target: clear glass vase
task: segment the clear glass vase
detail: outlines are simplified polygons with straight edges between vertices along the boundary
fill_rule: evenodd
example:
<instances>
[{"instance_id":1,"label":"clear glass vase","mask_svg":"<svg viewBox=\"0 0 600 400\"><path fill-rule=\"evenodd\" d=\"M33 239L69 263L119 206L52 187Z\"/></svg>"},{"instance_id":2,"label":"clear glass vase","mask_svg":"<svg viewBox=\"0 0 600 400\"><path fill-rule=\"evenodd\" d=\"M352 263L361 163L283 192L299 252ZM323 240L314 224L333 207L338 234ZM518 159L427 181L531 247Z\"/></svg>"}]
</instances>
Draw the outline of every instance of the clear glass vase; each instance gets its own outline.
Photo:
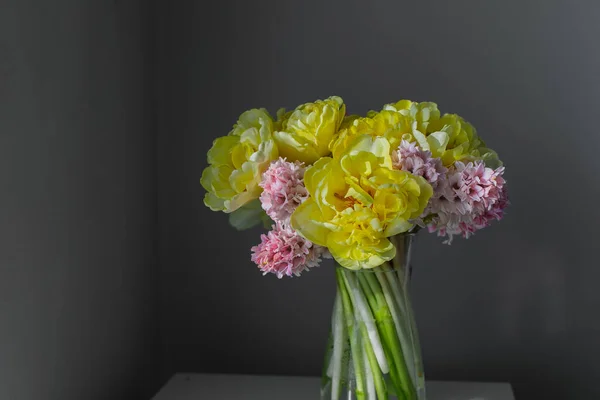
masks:
<instances>
[{"instance_id":1,"label":"clear glass vase","mask_svg":"<svg viewBox=\"0 0 600 400\"><path fill-rule=\"evenodd\" d=\"M397 248L396 258L376 268L353 271L340 266L336 267L337 291L332 316L330 339L327 348L321 386L321 400L346 400L421 400L426 398L421 351L409 294L410 268L410 253L415 234L403 234L390 238Z\"/></svg>"}]
</instances>

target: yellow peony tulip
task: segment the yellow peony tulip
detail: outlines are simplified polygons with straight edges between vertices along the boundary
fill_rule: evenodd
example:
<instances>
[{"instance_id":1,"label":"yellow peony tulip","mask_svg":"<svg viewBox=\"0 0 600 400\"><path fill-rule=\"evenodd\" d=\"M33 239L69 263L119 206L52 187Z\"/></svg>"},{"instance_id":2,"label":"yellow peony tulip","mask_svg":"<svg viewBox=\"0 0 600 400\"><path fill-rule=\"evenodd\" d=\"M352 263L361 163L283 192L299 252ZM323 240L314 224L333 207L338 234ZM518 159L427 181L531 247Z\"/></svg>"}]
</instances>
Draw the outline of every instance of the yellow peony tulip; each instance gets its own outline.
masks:
<instances>
[{"instance_id":1,"label":"yellow peony tulip","mask_svg":"<svg viewBox=\"0 0 600 400\"><path fill-rule=\"evenodd\" d=\"M301 161L307 164L312 164L320 158L329 154L329 144L339 128L345 114L345 105L340 97L334 96L324 100L318 100L313 103L306 103L287 113L283 110L278 111L279 118L276 125L277 129L274 134L274 138L279 150L280 155L290 161Z\"/></svg>"},{"instance_id":2,"label":"yellow peony tulip","mask_svg":"<svg viewBox=\"0 0 600 400\"><path fill-rule=\"evenodd\" d=\"M484 143L477 134L475 128L461 117L455 114L445 114L441 116L436 104L429 102L418 103L407 100L401 100L396 103L384 105L384 110L398 113L407 118L411 129L401 138L411 142L417 142L422 149L431 151L432 155L440 158L445 166L449 166L458 161L472 161L480 159L484 160L489 167L494 168L502 165L496 153L485 147ZM392 142L393 149L397 146Z\"/></svg>"},{"instance_id":3,"label":"yellow peony tulip","mask_svg":"<svg viewBox=\"0 0 600 400\"><path fill-rule=\"evenodd\" d=\"M401 100L395 103L384 105L383 110L397 112L407 117L416 124L413 128L424 133L428 131L428 127L430 123L440 119L440 113L437 107L437 104L430 102L423 102L419 103L408 100Z\"/></svg>"},{"instance_id":4,"label":"yellow peony tulip","mask_svg":"<svg viewBox=\"0 0 600 400\"><path fill-rule=\"evenodd\" d=\"M409 221L420 216L425 208L433 192L432 187L421 177L414 176L408 172L392 169L389 141L384 137L375 137L366 134L358 136L339 158L322 158L305 172L305 184L311 196L292 213L291 224L302 235L316 244L326 246L339 264L350 269L372 268L392 259L395 254L395 248L387 238L409 230L415 225Z\"/></svg>"},{"instance_id":5,"label":"yellow peony tulip","mask_svg":"<svg viewBox=\"0 0 600 400\"><path fill-rule=\"evenodd\" d=\"M390 145L390 149L393 150L399 146L403 137L412 131L411 119L397 112L384 110L376 113L369 113L370 117L360 118L356 118L342 124L339 133L335 136L330 145L330 148L334 157L338 157L350 146L356 138L362 135L369 135L373 137L383 137L387 139Z\"/></svg>"},{"instance_id":6,"label":"yellow peony tulip","mask_svg":"<svg viewBox=\"0 0 600 400\"><path fill-rule=\"evenodd\" d=\"M424 148L430 150L435 157L440 157L445 166L451 165L456 161L464 161L485 160L487 167L496 168L502 164L494 151L485 147L485 143L479 137L474 127L461 117L455 114L446 114L438 120L430 124L428 128L431 133L427 133L427 140L429 147L421 145ZM422 144L424 138L417 138L418 144ZM435 137L435 141L430 140Z\"/></svg>"},{"instance_id":7,"label":"yellow peony tulip","mask_svg":"<svg viewBox=\"0 0 600 400\"><path fill-rule=\"evenodd\" d=\"M207 192L204 199L205 204L214 211L222 211L229 213L234 211L250 201L259 197L262 189L258 185L261 180L262 173L267 169L271 161L278 157L278 152L272 136L273 128L273 121L269 114L263 109L253 109L243 113L229 135L216 139L208 153L208 161L209 165L203 172L200 182Z\"/></svg>"}]
</instances>

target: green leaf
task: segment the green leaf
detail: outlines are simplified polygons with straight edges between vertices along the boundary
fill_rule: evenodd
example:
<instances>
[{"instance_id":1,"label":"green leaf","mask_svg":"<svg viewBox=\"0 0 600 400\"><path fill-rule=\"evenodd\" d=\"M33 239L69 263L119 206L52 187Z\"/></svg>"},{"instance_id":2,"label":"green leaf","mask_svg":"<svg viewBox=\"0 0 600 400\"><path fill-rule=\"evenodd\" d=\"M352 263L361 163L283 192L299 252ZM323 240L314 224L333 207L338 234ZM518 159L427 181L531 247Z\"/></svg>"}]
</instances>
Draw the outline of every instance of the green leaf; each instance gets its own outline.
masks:
<instances>
[{"instance_id":1,"label":"green leaf","mask_svg":"<svg viewBox=\"0 0 600 400\"><path fill-rule=\"evenodd\" d=\"M229 223L238 230L246 230L262 222L265 223L265 218L269 218L268 217L262 208L259 200L255 199L236 210L229 215Z\"/></svg>"},{"instance_id":2,"label":"green leaf","mask_svg":"<svg viewBox=\"0 0 600 400\"><path fill-rule=\"evenodd\" d=\"M261 216L261 220L265 229L271 229L271 228L274 223L274 222L263 210L263 212Z\"/></svg>"}]
</instances>

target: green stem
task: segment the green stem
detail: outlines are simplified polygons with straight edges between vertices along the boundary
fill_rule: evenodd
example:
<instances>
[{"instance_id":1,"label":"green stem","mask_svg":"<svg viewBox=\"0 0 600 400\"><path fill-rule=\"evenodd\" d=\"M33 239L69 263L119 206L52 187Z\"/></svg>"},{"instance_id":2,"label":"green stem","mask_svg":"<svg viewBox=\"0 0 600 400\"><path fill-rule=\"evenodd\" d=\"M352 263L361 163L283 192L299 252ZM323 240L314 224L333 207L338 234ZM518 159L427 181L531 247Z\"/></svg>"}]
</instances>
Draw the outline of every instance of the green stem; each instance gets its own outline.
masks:
<instances>
[{"instance_id":1,"label":"green stem","mask_svg":"<svg viewBox=\"0 0 600 400\"><path fill-rule=\"evenodd\" d=\"M372 371L376 389L378 400L387 400L388 398L387 387L386 387L384 378L379 368L375 354L369 341L365 326L364 324L361 324L361 327L365 345L364 347L367 357L369 363L371 368L369 369Z\"/></svg>"},{"instance_id":2,"label":"green stem","mask_svg":"<svg viewBox=\"0 0 600 400\"><path fill-rule=\"evenodd\" d=\"M365 323L369 339L382 372L387 374L389 371L389 367L381 339L372 314L367 303L364 292L360 290L358 281L354 275L350 272L347 271L341 274L348 290L347 291L356 311L357 311L356 318Z\"/></svg>"},{"instance_id":3,"label":"green stem","mask_svg":"<svg viewBox=\"0 0 600 400\"><path fill-rule=\"evenodd\" d=\"M373 289L377 290L377 288L369 284L368 280L365 275L369 275L370 273L365 272L357 274L359 282L370 306L373 314L377 316L376 321L382 341L384 352L388 360L393 360L392 351L386 344L390 342L386 338L387 332L382 327L381 320L382 320L381 316L385 313L382 308L387 306L385 304L381 304L378 301ZM389 366L389 374L391 382L394 387L397 396L401 399L405 399L402 383L399 371L395 364L392 362Z\"/></svg>"},{"instance_id":4,"label":"green stem","mask_svg":"<svg viewBox=\"0 0 600 400\"><path fill-rule=\"evenodd\" d=\"M363 336L364 348L371 368L370 368L373 373L373 377L375 384L377 395L380 400L388 399L387 388L385 384L385 381L380 369L371 344L366 327L365 323L360 323L361 331ZM363 288L367 301L372 309L378 306L376 300L363 275L363 273L358 273L359 283Z\"/></svg>"},{"instance_id":5,"label":"green stem","mask_svg":"<svg viewBox=\"0 0 600 400\"><path fill-rule=\"evenodd\" d=\"M366 398L370 400L372 399L376 399L377 395L376 394L374 378L373 370L370 365L369 361L366 354L366 345L364 336L362 336L363 330L359 326L359 331L361 335L359 340L358 349L361 355L361 359L363 363L365 374Z\"/></svg>"},{"instance_id":6,"label":"green stem","mask_svg":"<svg viewBox=\"0 0 600 400\"><path fill-rule=\"evenodd\" d=\"M377 302L379 309L375 315L378 323L379 329L382 334L383 340L385 342L393 360L392 366L397 370L403 391L407 399L412 399L416 398L415 389L409 373L399 339L400 332L396 332L391 313L384 296L382 288L374 275L366 272L365 277L369 283Z\"/></svg>"},{"instance_id":7,"label":"green stem","mask_svg":"<svg viewBox=\"0 0 600 400\"><path fill-rule=\"evenodd\" d=\"M406 307L404 303L404 291L395 270L391 268L388 264L384 264L381 268L382 268L390 285L392 289L392 293L396 301L400 311L403 315L407 313Z\"/></svg>"},{"instance_id":8,"label":"green stem","mask_svg":"<svg viewBox=\"0 0 600 400\"><path fill-rule=\"evenodd\" d=\"M415 318L409 294L407 293L408 288L407 287L404 293L404 298L408 315L410 327L410 331L412 343L416 374L416 382L419 388L422 388L423 391L425 386L425 381L423 369L422 357L419 337Z\"/></svg>"},{"instance_id":9,"label":"green stem","mask_svg":"<svg viewBox=\"0 0 600 400\"><path fill-rule=\"evenodd\" d=\"M357 335L355 331L354 320L352 309L353 308L343 275L342 270L336 269L336 276L338 284L338 290L341 295L344 317L350 340L350 347L353 361L356 387L356 392L355 392L357 400L365 400L364 376L362 370L361 356L358 347Z\"/></svg>"},{"instance_id":10,"label":"green stem","mask_svg":"<svg viewBox=\"0 0 600 400\"><path fill-rule=\"evenodd\" d=\"M366 299L373 313L376 313L379 308L379 305L370 286L369 285L366 278L363 275L367 273L357 273L357 276L359 284L362 288Z\"/></svg>"},{"instance_id":11,"label":"green stem","mask_svg":"<svg viewBox=\"0 0 600 400\"><path fill-rule=\"evenodd\" d=\"M403 260L404 262L406 255L405 243L402 238L394 237L390 239L397 249L397 255L393 260L393 270L387 263L381 267L387 271L392 271L387 275L392 286L392 291L395 296L403 314L407 316L410 327L409 331L413 352L413 358L415 366L416 383L420 391L424 391L425 383L421 350L419 338L414 314L410 298L408 285L410 277L410 265L404 265Z\"/></svg>"},{"instance_id":12,"label":"green stem","mask_svg":"<svg viewBox=\"0 0 600 400\"><path fill-rule=\"evenodd\" d=\"M414 356L413 342L412 342L410 332L405 320L406 316L399 311L395 296L393 292L386 276L386 272L378 269L375 273L378 281L381 285L382 291L391 314L401 345L412 382L415 382L416 372L415 374ZM390 275L395 275L392 273L387 273Z\"/></svg>"},{"instance_id":13,"label":"green stem","mask_svg":"<svg viewBox=\"0 0 600 400\"><path fill-rule=\"evenodd\" d=\"M404 257L397 257L393 259L394 268L392 270L387 264L382 267L392 272L388 275L389 280L393 287L392 288L402 312L407 316L410 327L409 332L413 350L413 356L415 367L416 383L420 390L424 390L425 386L425 380L423 370L423 364L420 343L414 314L410 298L408 284L410 277L409 265L403 265ZM393 243L404 252L404 243L401 239L393 238Z\"/></svg>"},{"instance_id":14,"label":"green stem","mask_svg":"<svg viewBox=\"0 0 600 400\"><path fill-rule=\"evenodd\" d=\"M342 301L339 291L337 292L335 301L334 310L334 316L332 320L333 346L330 363L331 367L327 374L331 377L331 399L336 400L340 398L341 381L342 359L346 341L345 333Z\"/></svg>"}]
</instances>

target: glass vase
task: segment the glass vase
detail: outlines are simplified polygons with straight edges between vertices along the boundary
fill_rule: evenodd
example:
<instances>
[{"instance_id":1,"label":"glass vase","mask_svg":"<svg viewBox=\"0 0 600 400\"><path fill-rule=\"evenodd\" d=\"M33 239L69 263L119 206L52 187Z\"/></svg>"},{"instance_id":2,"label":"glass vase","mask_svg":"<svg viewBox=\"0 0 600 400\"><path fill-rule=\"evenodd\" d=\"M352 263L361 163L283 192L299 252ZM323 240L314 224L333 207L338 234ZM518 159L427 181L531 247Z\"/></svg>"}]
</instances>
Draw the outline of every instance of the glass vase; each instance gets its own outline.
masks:
<instances>
[{"instance_id":1,"label":"glass vase","mask_svg":"<svg viewBox=\"0 0 600 400\"><path fill-rule=\"evenodd\" d=\"M397 249L395 259L378 267L353 271L337 265L336 270L337 291L332 315L330 339L327 348L321 383L321 400L346 400L420 400L425 399L425 386L420 346L409 294L410 268L410 253L415 234L403 234L390 238Z\"/></svg>"}]
</instances>

